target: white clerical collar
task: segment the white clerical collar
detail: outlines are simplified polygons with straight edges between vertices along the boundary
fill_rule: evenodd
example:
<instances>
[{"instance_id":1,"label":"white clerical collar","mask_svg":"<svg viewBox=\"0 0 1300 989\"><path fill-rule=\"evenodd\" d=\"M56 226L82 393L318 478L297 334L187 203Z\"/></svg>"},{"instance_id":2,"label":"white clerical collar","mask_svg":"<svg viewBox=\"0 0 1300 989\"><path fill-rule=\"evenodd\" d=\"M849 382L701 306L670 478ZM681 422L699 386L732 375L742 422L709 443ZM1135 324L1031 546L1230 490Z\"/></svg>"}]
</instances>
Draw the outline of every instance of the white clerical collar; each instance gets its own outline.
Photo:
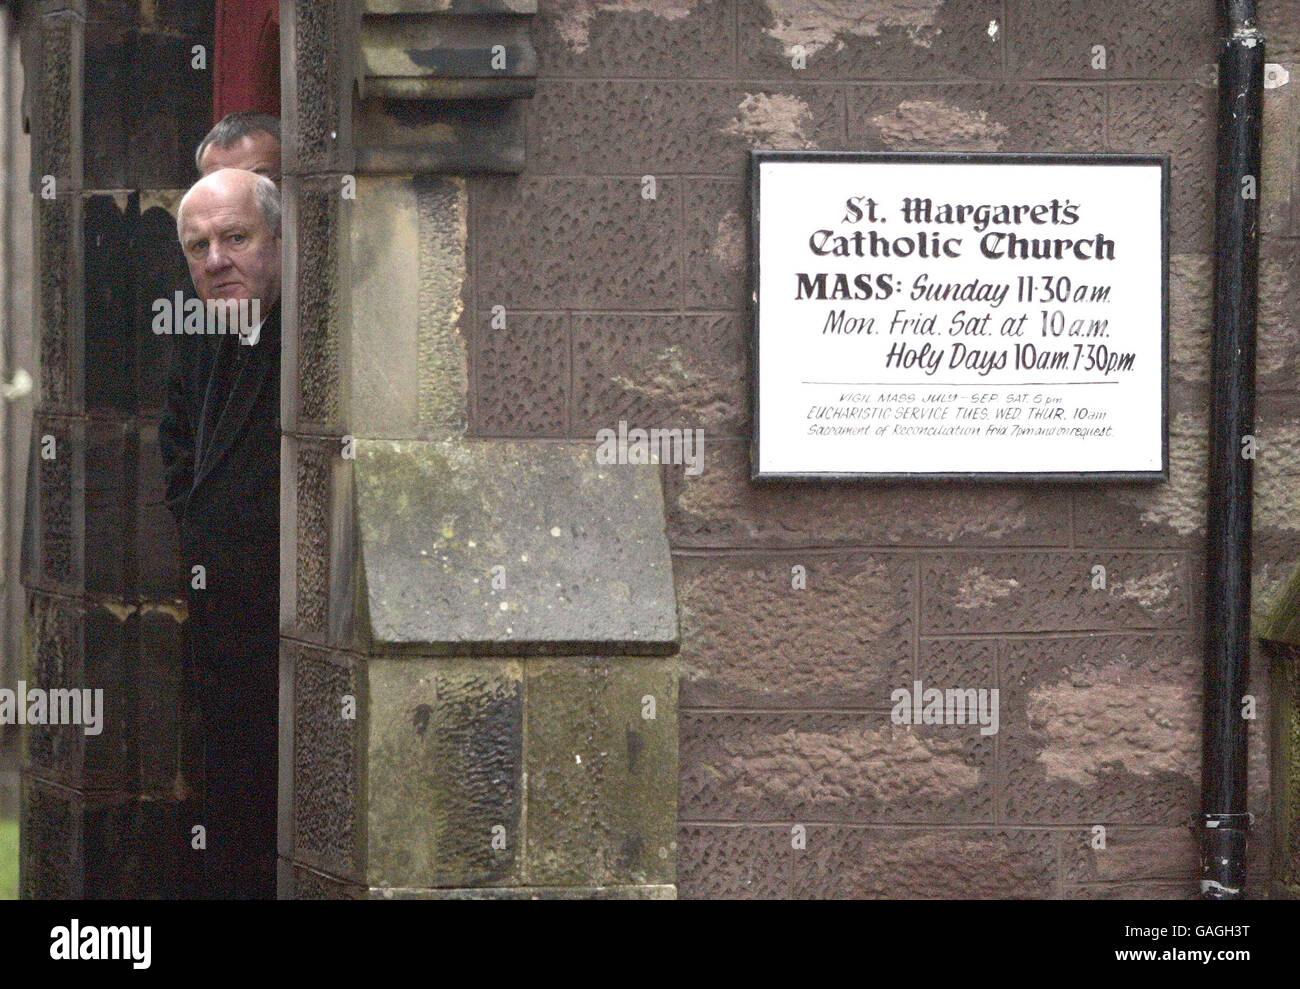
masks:
<instances>
[{"instance_id":1,"label":"white clerical collar","mask_svg":"<svg viewBox=\"0 0 1300 989\"><path fill-rule=\"evenodd\" d=\"M260 337L260 331L265 322L264 318L248 335L241 335L241 343L250 346L256 345Z\"/></svg>"}]
</instances>

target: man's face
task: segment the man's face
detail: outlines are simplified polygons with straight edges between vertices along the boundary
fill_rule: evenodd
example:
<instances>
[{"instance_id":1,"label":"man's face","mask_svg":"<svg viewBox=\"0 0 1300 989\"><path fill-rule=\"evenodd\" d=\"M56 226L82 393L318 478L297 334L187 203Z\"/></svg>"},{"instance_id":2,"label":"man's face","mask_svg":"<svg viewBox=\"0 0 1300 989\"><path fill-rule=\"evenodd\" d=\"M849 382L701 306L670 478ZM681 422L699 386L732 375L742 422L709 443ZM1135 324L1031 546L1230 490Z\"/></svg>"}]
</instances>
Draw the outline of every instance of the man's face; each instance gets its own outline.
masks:
<instances>
[{"instance_id":1,"label":"man's face","mask_svg":"<svg viewBox=\"0 0 1300 989\"><path fill-rule=\"evenodd\" d=\"M278 185L281 179L281 155L280 142L270 134L261 131L246 135L228 147L219 147L213 143L204 150L201 161L201 174L205 176L224 168L242 169L267 177Z\"/></svg>"},{"instance_id":2,"label":"man's face","mask_svg":"<svg viewBox=\"0 0 1300 989\"><path fill-rule=\"evenodd\" d=\"M219 179L194 188L184 205L181 229L181 242L197 294L205 302L210 299L259 299L264 310L278 301L280 290L280 239L272 235L256 203L253 177L246 172L225 172Z\"/></svg>"}]
</instances>

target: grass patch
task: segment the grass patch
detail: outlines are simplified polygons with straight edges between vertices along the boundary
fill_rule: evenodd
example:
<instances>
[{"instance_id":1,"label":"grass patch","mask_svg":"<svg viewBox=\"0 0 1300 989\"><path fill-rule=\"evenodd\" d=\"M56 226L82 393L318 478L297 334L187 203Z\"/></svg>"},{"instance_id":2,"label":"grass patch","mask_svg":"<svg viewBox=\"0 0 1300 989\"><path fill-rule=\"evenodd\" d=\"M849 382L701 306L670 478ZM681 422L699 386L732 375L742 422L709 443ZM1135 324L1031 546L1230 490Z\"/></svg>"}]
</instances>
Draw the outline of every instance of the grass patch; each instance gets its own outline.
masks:
<instances>
[{"instance_id":1,"label":"grass patch","mask_svg":"<svg viewBox=\"0 0 1300 989\"><path fill-rule=\"evenodd\" d=\"M19 837L19 826L17 820L0 819L0 900L16 900L18 895Z\"/></svg>"}]
</instances>

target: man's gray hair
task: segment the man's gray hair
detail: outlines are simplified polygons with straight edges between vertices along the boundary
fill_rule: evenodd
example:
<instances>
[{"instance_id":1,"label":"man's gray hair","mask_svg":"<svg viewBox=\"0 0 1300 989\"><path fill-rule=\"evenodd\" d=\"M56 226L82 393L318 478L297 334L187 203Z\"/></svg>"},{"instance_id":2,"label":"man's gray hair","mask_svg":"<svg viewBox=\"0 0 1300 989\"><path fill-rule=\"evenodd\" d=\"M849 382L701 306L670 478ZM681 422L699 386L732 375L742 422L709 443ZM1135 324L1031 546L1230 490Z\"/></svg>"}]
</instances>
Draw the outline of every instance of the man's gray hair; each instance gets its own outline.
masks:
<instances>
[{"instance_id":1,"label":"man's gray hair","mask_svg":"<svg viewBox=\"0 0 1300 989\"><path fill-rule=\"evenodd\" d=\"M280 191L274 182L264 176L248 173L254 176L254 195L256 204L271 234L277 238L281 236L281 202ZM193 186L182 198L178 207L176 223L178 240L183 243L182 221L185 202L193 188Z\"/></svg>"},{"instance_id":2,"label":"man's gray hair","mask_svg":"<svg viewBox=\"0 0 1300 989\"><path fill-rule=\"evenodd\" d=\"M219 148L228 148L247 136L258 133L266 133L274 137L278 143L281 139L280 122L278 118L267 114L248 112L237 112L226 116L212 128L199 144L195 154L196 171L202 172L202 158L208 147L215 144Z\"/></svg>"},{"instance_id":3,"label":"man's gray hair","mask_svg":"<svg viewBox=\"0 0 1300 989\"><path fill-rule=\"evenodd\" d=\"M277 239L281 234L281 201L279 189L270 179L259 175L255 185L255 199L269 230Z\"/></svg>"}]
</instances>

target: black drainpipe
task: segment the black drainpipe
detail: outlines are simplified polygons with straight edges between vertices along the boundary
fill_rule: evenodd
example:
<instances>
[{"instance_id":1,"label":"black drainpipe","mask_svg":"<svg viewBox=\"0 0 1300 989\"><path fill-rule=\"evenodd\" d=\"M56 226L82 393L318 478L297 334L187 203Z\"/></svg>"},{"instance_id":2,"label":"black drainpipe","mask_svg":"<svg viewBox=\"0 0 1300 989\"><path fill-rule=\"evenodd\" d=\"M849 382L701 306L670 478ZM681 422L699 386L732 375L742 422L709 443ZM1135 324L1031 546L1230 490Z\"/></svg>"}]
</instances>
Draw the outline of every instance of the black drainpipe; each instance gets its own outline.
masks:
<instances>
[{"instance_id":1,"label":"black drainpipe","mask_svg":"<svg viewBox=\"0 0 1300 989\"><path fill-rule=\"evenodd\" d=\"M1207 540L1206 639L1200 845L1200 886L1203 899L1236 899L1244 897L1247 838L1251 821L1247 809L1247 720L1241 716L1249 669L1251 583L1252 460L1244 455L1244 437L1253 437L1261 127L1265 39L1257 29L1255 0L1223 0L1227 33L1220 58L1214 307Z\"/></svg>"}]
</instances>

